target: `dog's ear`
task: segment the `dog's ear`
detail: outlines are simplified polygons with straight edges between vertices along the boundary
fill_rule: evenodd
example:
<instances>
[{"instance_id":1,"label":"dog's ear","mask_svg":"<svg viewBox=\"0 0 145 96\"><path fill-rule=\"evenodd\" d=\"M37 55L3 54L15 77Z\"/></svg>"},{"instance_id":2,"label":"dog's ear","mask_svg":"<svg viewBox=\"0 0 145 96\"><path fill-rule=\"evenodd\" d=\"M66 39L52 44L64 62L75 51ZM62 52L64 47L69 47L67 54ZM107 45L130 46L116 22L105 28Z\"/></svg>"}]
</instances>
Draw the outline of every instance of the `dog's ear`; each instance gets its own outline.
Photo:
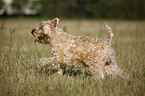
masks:
<instances>
[{"instance_id":1,"label":"dog's ear","mask_svg":"<svg viewBox=\"0 0 145 96\"><path fill-rule=\"evenodd\" d=\"M60 19L56 18L52 20L51 23L51 27L53 28L57 26L59 21L59 20Z\"/></svg>"}]
</instances>

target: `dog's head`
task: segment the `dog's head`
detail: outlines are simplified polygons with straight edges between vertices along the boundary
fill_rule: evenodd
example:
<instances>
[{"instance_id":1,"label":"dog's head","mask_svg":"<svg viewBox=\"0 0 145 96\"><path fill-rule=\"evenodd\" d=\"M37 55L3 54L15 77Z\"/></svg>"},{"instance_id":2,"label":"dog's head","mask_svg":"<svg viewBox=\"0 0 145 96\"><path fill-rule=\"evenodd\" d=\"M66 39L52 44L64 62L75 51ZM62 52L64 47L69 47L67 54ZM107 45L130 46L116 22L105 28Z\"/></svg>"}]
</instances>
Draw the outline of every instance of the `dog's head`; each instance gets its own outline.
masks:
<instances>
[{"instance_id":1,"label":"dog's head","mask_svg":"<svg viewBox=\"0 0 145 96\"><path fill-rule=\"evenodd\" d=\"M47 20L49 21L42 21L36 29L34 29L31 31L32 35L34 35L36 37L35 42L37 42L46 44L50 44L51 40L51 37L53 33L55 27L57 27L59 20L60 19L56 18L51 21Z\"/></svg>"}]
</instances>

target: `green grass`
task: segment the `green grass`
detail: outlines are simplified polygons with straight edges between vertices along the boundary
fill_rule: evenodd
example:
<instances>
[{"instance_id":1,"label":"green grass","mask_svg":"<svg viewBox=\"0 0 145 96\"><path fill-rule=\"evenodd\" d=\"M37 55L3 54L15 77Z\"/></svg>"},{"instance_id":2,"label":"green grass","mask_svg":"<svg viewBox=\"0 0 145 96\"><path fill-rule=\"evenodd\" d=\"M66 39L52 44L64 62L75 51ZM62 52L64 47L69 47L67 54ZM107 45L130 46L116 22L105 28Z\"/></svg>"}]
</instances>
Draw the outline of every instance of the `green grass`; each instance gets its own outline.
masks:
<instances>
[{"instance_id":1,"label":"green grass","mask_svg":"<svg viewBox=\"0 0 145 96\"><path fill-rule=\"evenodd\" d=\"M100 80L95 80L91 78L87 78L82 76L76 76L76 77L64 75L60 76L57 74L53 75L49 75L45 73L38 73L36 68L37 62L38 64L40 58L45 57L51 57L49 45L45 45L37 43L33 43L35 38L30 33L32 29L37 27L40 21L41 20L35 19L22 19L5 19L4 20L0 19L0 79L0 96L24 96L22 95L30 96L28 95L35 96L145 96L145 36L145 21L120 21L90 20L61 20L59 26L63 28L65 26L68 33L75 35L94 37L107 38L108 35L104 27L105 23L111 26L115 35L112 44L112 46L116 52L118 65L120 68L131 75L131 80L127 80L117 77L116 79L108 75L106 79ZM12 33L13 28L16 30Z\"/></svg>"}]
</instances>

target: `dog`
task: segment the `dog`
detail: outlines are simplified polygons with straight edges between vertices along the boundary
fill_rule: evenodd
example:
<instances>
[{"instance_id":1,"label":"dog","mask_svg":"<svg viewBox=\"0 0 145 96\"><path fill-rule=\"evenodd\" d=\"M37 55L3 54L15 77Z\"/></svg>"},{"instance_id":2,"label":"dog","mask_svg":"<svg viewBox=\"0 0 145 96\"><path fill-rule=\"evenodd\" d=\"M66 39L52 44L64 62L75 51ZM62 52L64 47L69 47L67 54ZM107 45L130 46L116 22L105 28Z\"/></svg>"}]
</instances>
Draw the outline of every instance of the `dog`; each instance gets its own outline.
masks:
<instances>
[{"instance_id":1,"label":"dog","mask_svg":"<svg viewBox=\"0 0 145 96\"><path fill-rule=\"evenodd\" d=\"M35 29L34 29L30 32L37 38L33 41L36 42L37 42L45 44L49 44L52 50L53 57L47 58L41 58L39 64L38 68L41 69L47 66L48 68L59 71L58 72L58 73L63 74L63 71L67 68L75 68L80 67L78 68L85 67L92 73L94 77L101 78L103 79L105 75L105 73L108 74L110 74L116 77L117 76L119 76L125 78L127 77L127 74L120 69L117 64L116 59L115 52L111 46L112 39L114 35L110 26L106 25L105 27L109 34L109 36L107 39L103 39L95 37L94 38L78 36L74 36L63 31L64 30L58 27L59 20L60 19L56 18L51 21L50 20L46 21L42 21L39 26Z\"/></svg>"}]
</instances>

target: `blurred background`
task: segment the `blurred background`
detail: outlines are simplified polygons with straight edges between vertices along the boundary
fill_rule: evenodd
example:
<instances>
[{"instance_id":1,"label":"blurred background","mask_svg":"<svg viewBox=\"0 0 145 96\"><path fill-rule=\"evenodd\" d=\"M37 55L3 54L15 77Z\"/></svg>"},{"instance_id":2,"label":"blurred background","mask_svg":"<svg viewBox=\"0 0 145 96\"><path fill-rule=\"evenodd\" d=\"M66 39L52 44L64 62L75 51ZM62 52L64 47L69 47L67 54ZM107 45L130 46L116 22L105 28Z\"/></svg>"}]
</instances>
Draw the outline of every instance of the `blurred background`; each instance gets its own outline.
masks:
<instances>
[{"instance_id":1,"label":"blurred background","mask_svg":"<svg viewBox=\"0 0 145 96\"><path fill-rule=\"evenodd\" d=\"M51 17L72 18L100 18L107 19L105 18L114 19L125 19L140 20L145 19L145 0L0 0L0 15L1 17L10 16L36 16Z\"/></svg>"}]
</instances>

